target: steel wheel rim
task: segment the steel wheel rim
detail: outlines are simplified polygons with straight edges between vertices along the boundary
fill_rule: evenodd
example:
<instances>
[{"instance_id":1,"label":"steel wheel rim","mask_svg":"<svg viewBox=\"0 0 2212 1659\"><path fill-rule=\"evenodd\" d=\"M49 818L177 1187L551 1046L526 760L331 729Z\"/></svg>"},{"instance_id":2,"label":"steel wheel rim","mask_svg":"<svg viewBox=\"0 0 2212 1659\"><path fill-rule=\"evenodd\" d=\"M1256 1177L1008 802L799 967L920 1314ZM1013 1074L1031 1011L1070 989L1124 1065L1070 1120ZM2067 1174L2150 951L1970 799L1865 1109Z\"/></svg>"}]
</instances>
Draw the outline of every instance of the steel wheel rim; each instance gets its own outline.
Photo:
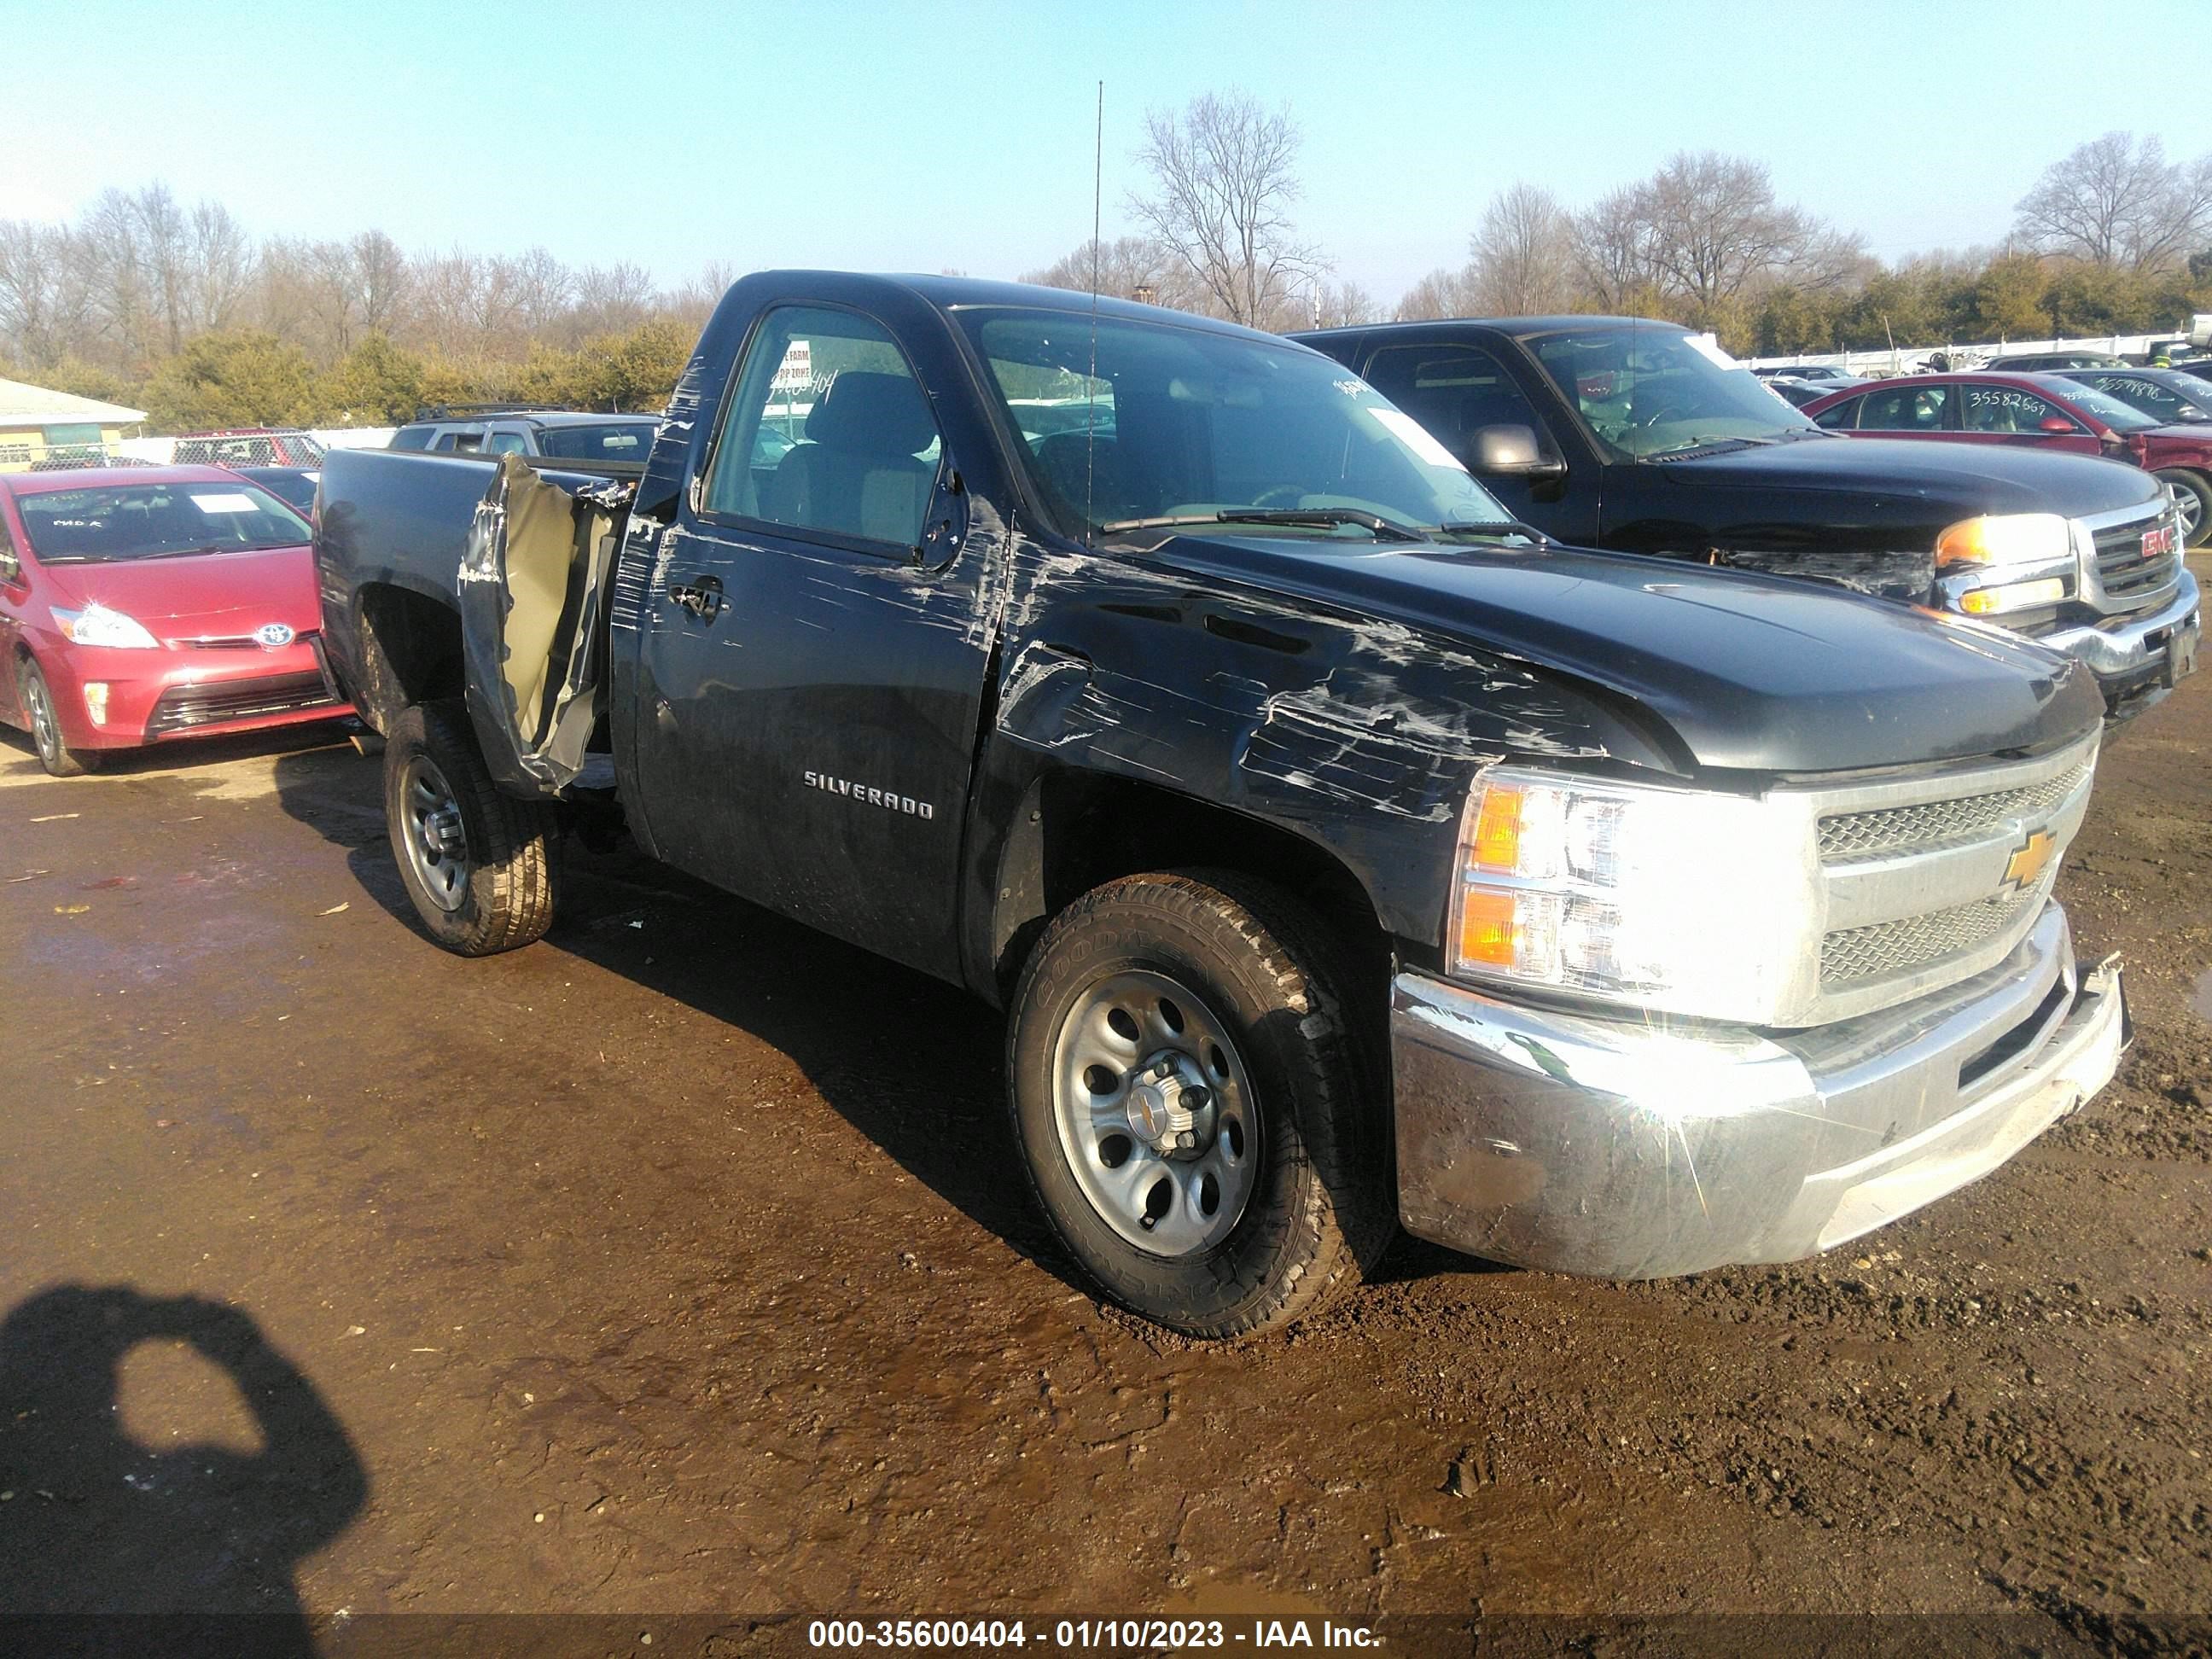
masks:
<instances>
[{"instance_id":1,"label":"steel wheel rim","mask_svg":"<svg viewBox=\"0 0 2212 1659\"><path fill-rule=\"evenodd\" d=\"M1260 1164L1260 1124L1255 1090L1228 1025L1203 998L1168 975L1148 970L1127 970L1104 977L1083 990L1062 1020L1054 1047L1050 1079L1055 1127L1066 1162L1087 1203L1121 1238L1148 1254L1172 1259L1194 1255L1218 1245L1235 1228L1251 1199ZM1162 1102L1189 1101L1193 1079L1207 1091L1189 1149L1164 1150L1159 1141ZM1158 1077L1163 1065L1179 1083Z\"/></svg>"},{"instance_id":2,"label":"steel wheel rim","mask_svg":"<svg viewBox=\"0 0 2212 1659\"><path fill-rule=\"evenodd\" d=\"M62 749L58 724L48 690L42 677L34 672L25 675L23 684L31 713L34 743L42 759L50 766L58 763Z\"/></svg>"},{"instance_id":3,"label":"steel wheel rim","mask_svg":"<svg viewBox=\"0 0 2212 1659\"><path fill-rule=\"evenodd\" d=\"M409 762L400 781L402 815L401 838L410 864L422 889L440 909L457 912L465 902L471 870L465 834L458 799L439 768L428 757L417 755Z\"/></svg>"}]
</instances>

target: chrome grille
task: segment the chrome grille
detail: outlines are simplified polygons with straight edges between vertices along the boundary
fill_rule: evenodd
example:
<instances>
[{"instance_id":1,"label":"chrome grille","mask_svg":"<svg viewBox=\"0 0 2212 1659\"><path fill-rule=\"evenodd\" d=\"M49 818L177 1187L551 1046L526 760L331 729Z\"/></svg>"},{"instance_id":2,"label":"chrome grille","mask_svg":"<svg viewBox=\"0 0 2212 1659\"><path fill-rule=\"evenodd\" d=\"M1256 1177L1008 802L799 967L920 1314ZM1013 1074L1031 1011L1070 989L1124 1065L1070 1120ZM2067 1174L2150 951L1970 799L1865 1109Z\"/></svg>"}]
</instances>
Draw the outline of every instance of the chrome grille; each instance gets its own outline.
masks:
<instances>
[{"instance_id":1,"label":"chrome grille","mask_svg":"<svg viewBox=\"0 0 2212 1659\"><path fill-rule=\"evenodd\" d=\"M179 639L170 642L179 648L202 650L263 650L288 648L266 647L251 635L225 636L207 635ZM313 645L319 635L313 630L297 633L288 644Z\"/></svg>"},{"instance_id":2,"label":"chrome grille","mask_svg":"<svg viewBox=\"0 0 2212 1659\"><path fill-rule=\"evenodd\" d=\"M2039 908L2051 884L2045 881L2030 889L1892 921L1827 933L1821 945L1820 975L1823 991L1841 989L1860 982L1907 974L1972 950L1999 936Z\"/></svg>"},{"instance_id":3,"label":"chrome grille","mask_svg":"<svg viewBox=\"0 0 2212 1659\"><path fill-rule=\"evenodd\" d=\"M2107 597L2121 598L2154 591L2173 580L2179 565L2180 538L2175 520L2168 518L2111 526L2095 531L2093 540L2100 582ZM2172 535L2173 549L2156 557L2144 558L2142 549L2143 532L2163 525Z\"/></svg>"},{"instance_id":4,"label":"chrome grille","mask_svg":"<svg viewBox=\"0 0 2212 1659\"><path fill-rule=\"evenodd\" d=\"M1824 817L1819 821L1819 848L1824 865L1849 863L1979 839L2015 817L2038 817L2059 805L2087 780L2091 767L2085 762L2050 780L2024 787L1887 809Z\"/></svg>"},{"instance_id":5,"label":"chrome grille","mask_svg":"<svg viewBox=\"0 0 2212 1659\"><path fill-rule=\"evenodd\" d=\"M2094 733L2060 750L2033 757L1780 792L1799 801L1808 859L1815 866L1821 918L1801 949L1778 1025L1810 1026L1888 1006L1991 967L2025 937L2048 900L2091 796L2099 740Z\"/></svg>"}]
</instances>

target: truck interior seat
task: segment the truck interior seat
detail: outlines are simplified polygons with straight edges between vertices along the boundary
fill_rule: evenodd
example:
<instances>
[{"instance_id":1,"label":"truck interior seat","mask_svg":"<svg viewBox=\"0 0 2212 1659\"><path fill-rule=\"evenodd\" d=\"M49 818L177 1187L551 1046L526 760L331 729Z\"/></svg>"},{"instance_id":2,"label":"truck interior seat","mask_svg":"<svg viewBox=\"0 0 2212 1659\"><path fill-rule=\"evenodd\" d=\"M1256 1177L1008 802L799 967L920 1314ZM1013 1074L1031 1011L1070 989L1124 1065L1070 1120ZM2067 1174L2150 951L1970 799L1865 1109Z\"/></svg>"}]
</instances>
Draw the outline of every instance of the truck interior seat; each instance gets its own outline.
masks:
<instances>
[{"instance_id":1,"label":"truck interior seat","mask_svg":"<svg viewBox=\"0 0 2212 1659\"><path fill-rule=\"evenodd\" d=\"M908 375L848 370L839 373L805 421L806 442L790 450L776 466L769 516L778 522L911 546L920 538L937 468L918 457L938 436L921 386Z\"/></svg>"}]
</instances>

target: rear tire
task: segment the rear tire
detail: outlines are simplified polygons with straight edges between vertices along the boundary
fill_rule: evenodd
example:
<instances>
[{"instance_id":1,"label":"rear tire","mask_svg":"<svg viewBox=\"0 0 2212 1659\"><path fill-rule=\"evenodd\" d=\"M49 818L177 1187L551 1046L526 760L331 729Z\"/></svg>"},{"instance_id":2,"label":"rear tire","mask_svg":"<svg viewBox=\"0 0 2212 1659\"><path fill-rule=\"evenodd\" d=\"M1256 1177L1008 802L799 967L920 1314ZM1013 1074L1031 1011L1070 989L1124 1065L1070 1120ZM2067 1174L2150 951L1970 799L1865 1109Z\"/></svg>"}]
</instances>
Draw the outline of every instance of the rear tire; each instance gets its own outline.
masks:
<instances>
[{"instance_id":1,"label":"rear tire","mask_svg":"<svg viewBox=\"0 0 2212 1659\"><path fill-rule=\"evenodd\" d=\"M1221 1338L1280 1327L1326 1306L1375 1264L1395 1231L1376 1060L1353 1018L1336 951L1311 913L1270 885L1229 872L1136 875L1095 888L1053 918L1031 956L1014 999L1009 1042L1010 1110L1034 1196L1069 1252L1110 1298L1144 1317L1194 1337Z\"/></svg>"},{"instance_id":2,"label":"rear tire","mask_svg":"<svg viewBox=\"0 0 2212 1659\"><path fill-rule=\"evenodd\" d=\"M27 656L21 659L18 670L19 703L24 711L40 763L49 775L59 778L76 776L98 769L102 757L100 751L70 746L64 733L52 690L37 661Z\"/></svg>"},{"instance_id":3,"label":"rear tire","mask_svg":"<svg viewBox=\"0 0 2212 1659\"><path fill-rule=\"evenodd\" d=\"M2181 513L2185 546L2192 549L2199 548L2212 541L2212 482L2203 474L2176 468L2153 475L2172 488Z\"/></svg>"},{"instance_id":4,"label":"rear tire","mask_svg":"<svg viewBox=\"0 0 2212 1659\"><path fill-rule=\"evenodd\" d=\"M407 706L392 721L384 751L384 786L388 830L404 884L421 920L435 943L457 954L476 957L519 948L543 938L554 917L558 875L559 821L550 804L515 799L497 789L481 756L464 705L457 700Z\"/></svg>"}]
</instances>

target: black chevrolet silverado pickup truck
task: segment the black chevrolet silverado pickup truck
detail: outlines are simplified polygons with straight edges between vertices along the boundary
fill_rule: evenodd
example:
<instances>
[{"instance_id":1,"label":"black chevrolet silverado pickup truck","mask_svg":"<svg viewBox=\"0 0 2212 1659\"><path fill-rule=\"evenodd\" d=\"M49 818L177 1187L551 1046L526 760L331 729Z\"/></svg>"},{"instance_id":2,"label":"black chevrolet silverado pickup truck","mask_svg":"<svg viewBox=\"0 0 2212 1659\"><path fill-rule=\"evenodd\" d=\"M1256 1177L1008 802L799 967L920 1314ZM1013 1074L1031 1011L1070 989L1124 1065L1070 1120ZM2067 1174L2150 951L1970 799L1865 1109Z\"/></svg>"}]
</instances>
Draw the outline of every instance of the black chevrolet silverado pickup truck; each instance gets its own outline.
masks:
<instances>
[{"instance_id":1,"label":"black chevrolet silverado pickup truck","mask_svg":"<svg viewBox=\"0 0 2212 1659\"><path fill-rule=\"evenodd\" d=\"M2115 717L2138 714L2193 669L2200 627L2197 582L2184 566L2182 524L2166 481L2121 462L2052 452L2053 435L2032 429L1969 444L1840 437L1797 413L1704 337L1672 324L1629 318L1567 316L1417 322L1297 335L1340 361L1419 422L1518 516L1565 542L1796 575L2000 623L2081 660L2096 673Z\"/></svg>"},{"instance_id":2,"label":"black chevrolet silverado pickup truck","mask_svg":"<svg viewBox=\"0 0 2212 1659\"><path fill-rule=\"evenodd\" d=\"M562 835L618 811L644 850L737 894L972 991L1007 1011L1008 1139L974 1154L1016 1164L1069 1253L1109 1296L1184 1332L1225 1335L1291 1320L1359 1277L1396 1227L1510 1263L1629 1278L1798 1257L1850 1239L1989 1170L2111 1079L2127 1030L2118 969L2080 969L2052 883L2089 796L2104 705L2086 668L1995 629L1772 576L1560 547L1515 522L1421 427L1334 362L1284 340L1128 303L965 280L783 271L738 282L708 325L642 468L341 450L325 464L316 541L329 660L385 745L385 795L397 862L426 930L464 955L527 945L555 919Z\"/></svg>"}]
</instances>

